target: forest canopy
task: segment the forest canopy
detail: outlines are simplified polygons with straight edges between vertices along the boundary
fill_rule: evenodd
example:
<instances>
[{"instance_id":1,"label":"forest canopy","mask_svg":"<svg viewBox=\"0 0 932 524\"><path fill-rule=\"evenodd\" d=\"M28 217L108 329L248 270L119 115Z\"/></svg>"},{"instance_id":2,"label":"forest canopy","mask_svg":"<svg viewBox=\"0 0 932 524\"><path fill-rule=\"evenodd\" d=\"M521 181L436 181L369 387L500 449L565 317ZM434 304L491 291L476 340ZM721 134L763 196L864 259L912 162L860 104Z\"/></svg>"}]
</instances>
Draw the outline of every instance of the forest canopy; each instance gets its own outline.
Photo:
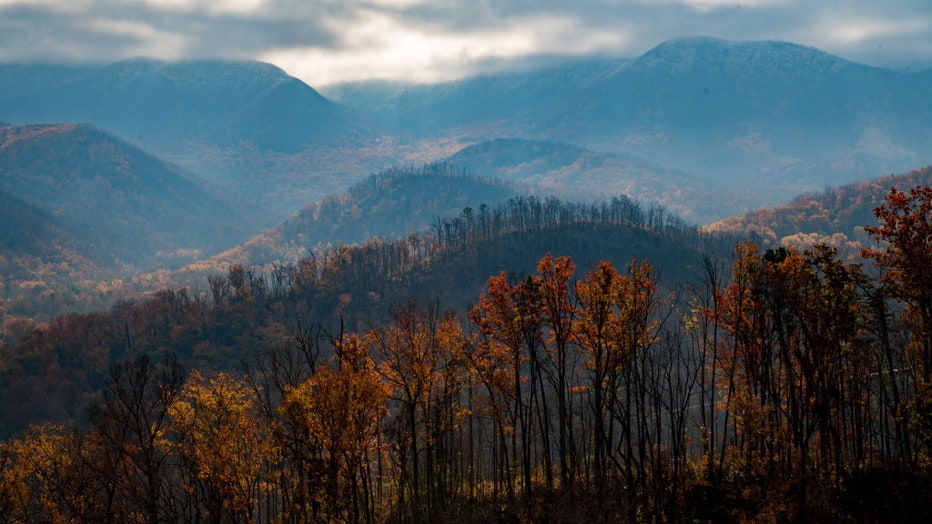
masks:
<instances>
[{"instance_id":1,"label":"forest canopy","mask_svg":"<svg viewBox=\"0 0 932 524\"><path fill-rule=\"evenodd\" d=\"M863 253L881 273L841 259L833 247L765 249L740 241L728 257L707 250L696 261L691 282L657 269L658 262L637 256L618 262L542 254L529 272L490 271L465 312L413 293L367 318L357 289L384 294L381 282L409 291L424 285L407 272L456 260L464 264L455 278L465 279L488 240L593 227L602 237L617 226L645 244L663 238L679 247L704 246L696 232L658 211L620 200L601 206L567 206L558 201L516 200L499 209L466 210L456 219L439 222L430 236L341 248L268 273L237 265L210 280L207 290L165 290L149 300L118 305L108 313L66 317L1 349L0 383L5 398L27 398L45 385L58 384L75 404L82 388L90 388L87 407L61 405L43 415L74 422L33 424L0 443L0 513L15 520L144 521L566 521L760 521L887 520L893 507L904 520L928 520L932 474L932 398L929 305L929 265L932 190L891 191L867 231L879 244ZM63 379L73 369L85 369L84 386ZM13 421L26 406L4 406L5 423Z\"/></svg>"}]
</instances>

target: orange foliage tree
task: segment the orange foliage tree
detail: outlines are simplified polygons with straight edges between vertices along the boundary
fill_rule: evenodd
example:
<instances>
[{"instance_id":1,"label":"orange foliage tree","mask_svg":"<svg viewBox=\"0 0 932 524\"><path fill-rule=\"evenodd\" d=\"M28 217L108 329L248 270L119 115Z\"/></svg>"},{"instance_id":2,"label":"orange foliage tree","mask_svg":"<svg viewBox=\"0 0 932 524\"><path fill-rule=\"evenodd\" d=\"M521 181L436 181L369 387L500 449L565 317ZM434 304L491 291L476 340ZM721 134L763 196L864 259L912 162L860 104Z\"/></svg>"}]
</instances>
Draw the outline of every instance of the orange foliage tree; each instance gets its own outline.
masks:
<instances>
[{"instance_id":1,"label":"orange foliage tree","mask_svg":"<svg viewBox=\"0 0 932 524\"><path fill-rule=\"evenodd\" d=\"M873 248L862 249L862 256L874 260L884 271L880 278L895 297L904 301L914 310L919 319L919 336L921 377L926 384L932 381L932 262L932 186L919 186L911 189L908 193L892 188L886 196L883 204L874 210L880 225L864 227L876 240L885 244L883 249Z\"/></svg>"},{"instance_id":2,"label":"orange foliage tree","mask_svg":"<svg viewBox=\"0 0 932 524\"><path fill-rule=\"evenodd\" d=\"M380 429L387 412L386 402L390 394L389 388L382 380L368 351L368 345L356 335L348 335L335 342L335 363L331 366L320 366L312 376L298 387L289 389L280 407L286 418L303 428L306 435L320 446L324 466L322 482L315 500L311 501L313 518L326 520L343 519L357 521L363 518L368 521L373 520L374 502L373 470L378 462Z\"/></svg>"}]
</instances>

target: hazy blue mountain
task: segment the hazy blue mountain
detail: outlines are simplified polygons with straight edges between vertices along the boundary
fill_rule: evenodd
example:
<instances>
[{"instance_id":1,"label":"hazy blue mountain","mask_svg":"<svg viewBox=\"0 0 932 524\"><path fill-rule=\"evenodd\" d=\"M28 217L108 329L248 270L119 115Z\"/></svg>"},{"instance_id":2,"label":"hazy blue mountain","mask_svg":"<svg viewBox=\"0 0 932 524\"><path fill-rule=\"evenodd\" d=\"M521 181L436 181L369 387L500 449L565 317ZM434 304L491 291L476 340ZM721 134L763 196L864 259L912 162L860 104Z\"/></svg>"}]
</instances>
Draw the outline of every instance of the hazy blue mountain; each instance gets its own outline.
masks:
<instances>
[{"instance_id":1,"label":"hazy blue mountain","mask_svg":"<svg viewBox=\"0 0 932 524\"><path fill-rule=\"evenodd\" d=\"M244 146L284 153L291 153L344 139L352 129L342 110L305 84L272 65L258 62L197 61L170 63L138 59L96 66L0 65L0 118L14 123L61 122L85 122L92 123L140 144L162 146L193 140L224 147Z\"/></svg>"},{"instance_id":2,"label":"hazy blue mountain","mask_svg":"<svg viewBox=\"0 0 932 524\"><path fill-rule=\"evenodd\" d=\"M91 123L183 168L229 192L240 201L259 210L259 223L252 224L254 233L278 223L308 201L342 189L373 170L387 167L382 156L371 162L366 155L351 153L371 135L354 124L348 113L299 80L270 64L255 62L195 61L170 63L137 59L96 66L0 65L0 120L17 124L46 123Z\"/></svg>"},{"instance_id":3,"label":"hazy blue mountain","mask_svg":"<svg viewBox=\"0 0 932 524\"><path fill-rule=\"evenodd\" d=\"M0 335L9 327L9 320L20 315L31 318L44 319L66 312L105 308L110 304L107 293L119 285L114 268L115 260L112 255L94 245L92 241L45 210L38 208L11 194L0 190Z\"/></svg>"},{"instance_id":4,"label":"hazy blue mountain","mask_svg":"<svg viewBox=\"0 0 932 524\"><path fill-rule=\"evenodd\" d=\"M560 131L588 142L623 140L628 147L645 149L651 156L670 155L678 167L692 166L694 171L712 171L721 163L720 154L740 162L750 160L762 166L769 155L789 161L837 157L859 152L912 162L929 153L923 148L932 142L932 128L925 119L932 111L928 95L932 90L932 78L924 74L907 74L855 64L808 47L780 42L737 43L701 37L667 42L646 53L620 71L582 93L588 105L571 107L579 117ZM539 124L561 125L563 110L557 108Z\"/></svg>"},{"instance_id":5,"label":"hazy blue mountain","mask_svg":"<svg viewBox=\"0 0 932 524\"><path fill-rule=\"evenodd\" d=\"M277 227L268 229L242 245L217 255L206 261L189 266L187 270L221 272L231 263L266 265L274 262L293 264L313 251L342 244L359 245L377 238L382 242L428 231L438 219L460 215L466 207L476 208L501 204L516 195L515 187L501 180L474 176L450 165L437 163L418 168L393 169L373 175L353 185L346 193L329 195L305 206Z\"/></svg>"},{"instance_id":6,"label":"hazy blue mountain","mask_svg":"<svg viewBox=\"0 0 932 524\"><path fill-rule=\"evenodd\" d=\"M932 163L932 71L893 71L856 64L809 47L781 42L732 42L707 38L688 38L665 42L636 59L587 58L538 69L484 76L434 85L410 85L380 82L329 86L325 92L334 102L274 66L253 62L184 62L171 64L147 60L131 60L103 66L0 65L0 120L16 123L80 121L96 124L182 167L262 211L254 231L277 225L305 203L345 190L368 174L397 165L416 165L442 159L464 146L506 137L565 143L590 151L643 159L647 165L664 167L665 186L646 174L624 192L665 203L691 219L716 218L704 210L721 208L717 199L693 193L674 194L668 190L676 174L696 176L714 196L740 190L736 202L746 208L776 204L799 194L888 172L901 172ZM603 168L600 182L620 184Z\"/></svg>"},{"instance_id":7,"label":"hazy blue mountain","mask_svg":"<svg viewBox=\"0 0 932 524\"><path fill-rule=\"evenodd\" d=\"M897 72L854 63L809 47L783 42L732 42L708 38L687 38L665 42L632 61L606 60L566 65L529 73L496 75L431 86L350 85L334 87L326 91L350 108L391 113L393 128L463 137L472 142L507 136L566 142L597 151L632 154L662 166L725 182L737 182L775 203L800 192L861 179L876 173L906 170L932 162L932 96L932 72Z\"/></svg>"},{"instance_id":8,"label":"hazy blue mountain","mask_svg":"<svg viewBox=\"0 0 932 524\"><path fill-rule=\"evenodd\" d=\"M625 66L630 60L615 58L601 58L572 61L534 70L475 77L448 83L411 85L399 82L369 81L328 86L322 91L329 97L387 130L414 136L427 137L438 134L447 134L458 129L473 132L478 128L494 135L499 126L526 118L532 118L543 109L562 103L587 87L596 85Z\"/></svg>"},{"instance_id":9,"label":"hazy blue mountain","mask_svg":"<svg viewBox=\"0 0 932 524\"><path fill-rule=\"evenodd\" d=\"M50 215L93 247L100 257L112 257L111 266L131 265L139 269L152 269L165 265L169 266L230 246L245 238L249 229L249 214L179 169L152 156L93 127L82 125L32 125L0 127L0 190Z\"/></svg>"},{"instance_id":10,"label":"hazy blue mountain","mask_svg":"<svg viewBox=\"0 0 932 524\"><path fill-rule=\"evenodd\" d=\"M517 139L497 139L467 147L445 160L450 164L480 175L489 175L516 183L534 193L589 200L595 200L622 194L642 202L659 204L688 221L696 223L708 223L763 203L763 199L754 200L755 196L737 187L702 179L677 170L662 167L629 155L600 153L563 143Z\"/></svg>"},{"instance_id":11,"label":"hazy blue mountain","mask_svg":"<svg viewBox=\"0 0 932 524\"><path fill-rule=\"evenodd\" d=\"M105 264L114 262L107 259L105 254L93 249L92 245L81 241L80 237L49 212L29 204L23 200L5 191L0 190L0 249L6 262L22 257L41 259L45 263L59 264L70 259L82 259L88 264ZM10 271L0 271L7 280L12 276Z\"/></svg>"}]
</instances>

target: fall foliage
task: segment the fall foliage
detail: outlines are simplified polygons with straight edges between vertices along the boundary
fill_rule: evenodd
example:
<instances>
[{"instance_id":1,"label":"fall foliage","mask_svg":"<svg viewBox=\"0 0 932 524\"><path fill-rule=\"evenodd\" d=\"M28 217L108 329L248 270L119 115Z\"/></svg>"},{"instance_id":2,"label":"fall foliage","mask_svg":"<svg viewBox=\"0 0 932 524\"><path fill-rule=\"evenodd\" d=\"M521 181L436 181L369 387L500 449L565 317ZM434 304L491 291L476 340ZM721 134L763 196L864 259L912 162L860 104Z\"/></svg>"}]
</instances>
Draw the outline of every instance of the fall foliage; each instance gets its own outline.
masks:
<instances>
[{"instance_id":1,"label":"fall foliage","mask_svg":"<svg viewBox=\"0 0 932 524\"><path fill-rule=\"evenodd\" d=\"M892 191L877 213L881 225L866 230L885 243L864 253L885 272L878 281L830 247L762 249L752 242L738 243L728 262L707 254L695 283L670 287L649 260L631 259L624 268L603 260L578 271L572 259L545 254L531 274L494 273L465 317L432 301L400 300L386 318L359 329L302 324L296 309L291 330L251 312L284 307L272 297L335 284L323 274L349 276L355 251L344 249L268 281L251 268L235 266L203 293L167 291L136 307L115 308L109 316L62 318L57 328L26 335L18 346L7 347L0 378L9 382L16 365L59 374L69 358L116 363L93 379L102 385L90 405L89 424L37 424L0 443L0 514L9 521L204 522L623 521L885 521L893 504L904 520L924 521L932 506L932 392L927 375L922 286L928 286L928 236L915 236L930 224L928 187L905 193ZM206 364L222 355L204 339L250 346L245 372L210 371ZM446 243L465 254L476 229L442 232ZM173 352L188 343L199 365L185 374ZM223 325L246 325L265 339L232 339ZM84 347L80 357L43 348ZM342 298L328 307L348 309L352 302Z\"/></svg>"}]
</instances>

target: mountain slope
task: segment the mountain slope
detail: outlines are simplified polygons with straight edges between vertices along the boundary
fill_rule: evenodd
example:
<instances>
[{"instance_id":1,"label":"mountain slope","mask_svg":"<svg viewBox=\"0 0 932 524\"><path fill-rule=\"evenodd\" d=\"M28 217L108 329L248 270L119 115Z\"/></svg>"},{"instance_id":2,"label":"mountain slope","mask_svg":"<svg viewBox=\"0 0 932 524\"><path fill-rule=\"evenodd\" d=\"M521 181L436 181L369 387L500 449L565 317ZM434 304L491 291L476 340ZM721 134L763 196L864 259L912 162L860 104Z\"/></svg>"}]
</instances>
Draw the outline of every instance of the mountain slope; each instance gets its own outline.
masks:
<instances>
[{"instance_id":1,"label":"mountain slope","mask_svg":"<svg viewBox=\"0 0 932 524\"><path fill-rule=\"evenodd\" d=\"M812 48L781 42L733 42L704 38L690 38L663 43L583 94L593 103L576 112L578 118L563 130L573 135L594 140L637 140L638 147L655 150L654 155L676 150L680 152L677 167L698 164L699 171L709 171L712 154L729 153L733 164L763 153L785 159L805 159L838 156L856 149L864 133L876 133L908 151L876 151L879 156L903 156L911 161L932 138L932 131L918 115L928 115L932 107L927 97L919 94L931 87L928 75L899 73L848 62ZM713 152L702 151L709 146L716 146ZM751 148L745 156L741 148Z\"/></svg>"},{"instance_id":2,"label":"mountain slope","mask_svg":"<svg viewBox=\"0 0 932 524\"><path fill-rule=\"evenodd\" d=\"M150 60L128 60L103 66L0 65L0 115L7 121L18 123L49 122L89 122L148 147L170 145L196 140L223 147L253 146L275 152L288 153L338 140L352 129L341 110L310 87L273 66L265 63L201 61L167 63Z\"/></svg>"},{"instance_id":3,"label":"mountain slope","mask_svg":"<svg viewBox=\"0 0 932 524\"><path fill-rule=\"evenodd\" d=\"M386 242L327 250L277 275L253 268L231 268L228 274L211 277L203 295L195 297L188 289L165 290L138 301L119 304L106 313L58 318L44 331L26 334L16 346L0 345L0 397L24 399L21 403L0 403L0 439L38 421L81 420L87 400L102 386L112 360L140 354L163 355L169 350L178 354L182 366L210 371L241 370L244 362L252 362L258 351L293 341L296 331L319 326L336 335L343 330L365 332L411 298L438 303L440 307L465 312L487 288L488 277L505 270L513 280L536 272L536 263L547 254L573 257L580 276L599 260L611 260L621 271L634 258L649 258L661 277L661 287L689 281L700 267L702 238L695 230L665 219L632 201L621 198L593 205L520 197L499 206L483 207L473 213L438 220L439 231Z\"/></svg>"},{"instance_id":4,"label":"mountain slope","mask_svg":"<svg viewBox=\"0 0 932 524\"><path fill-rule=\"evenodd\" d=\"M4 191L0 191L0 249L15 253L33 254L49 258L46 254L52 252L59 252L76 247L82 257L89 258L100 254L85 246L75 245L75 235L49 213L25 202L21 199ZM3 275L8 276L9 272L1 271Z\"/></svg>"},{"instance_id":5,"label":"mountain slope","mask_svg":"<svg viewBox=\"0 0 932 524\"><path fill-rule=\"evenodd\" d=\"M932 162L932 98L932 72L896 72L853 63L809 47L782 42L731 42L708 38L688 38L666 42L631 61L605 60L574 69L567 65L530 73L491 76L439 85L394 87L388 102L373 102L374 89L363 86L333 87L332 91L346 106L389 111L397 128L451 135L473 142L509 136L570 143L590 150L631 154L664 167L681 170L707 179L751 189L772 205L802 192L858 180L877 172L899 172Z\"/></svg>"},{"instance_id":6,"label":"mountain slope","mask_svg":"<svg viewBox=\"0 0 932 524\"><path fill-rule=\"evenodd\" d=\"M444 161L478 174L494 176L529 187L537 194L554 194L566 198L596 200L609 195L625 195L642 202L660 204L686 220L699 223L707 223L738 212L755 202L753 196L735 187L704 180L679 171L661 167L628 155L600 153L562 143L514 139L498 139L466 147Z\"/></svg>"},{"instance_id":7,"label":"mountain slope","mask_svg":"<svg viewBox=\"0 0 932 524\"><path fill-rule=\"evenodd\" d=\"M445 164L431 164L420 168L394 169L375 175L354 185L347 193L328 196L301 209L279 226L266 231L238 247L216 255L209 260L187 266L189 271L224 271L230 263L265 266L274 262L293 263L313 251L341 244L360 244L378 238L384 241L426 231L441 218L460 214L466 207L497 206L515 195L515 189L503 181L472 176Z\"/></svg>"},{"instance_id":8,"label":"mountain slope","mask_svg":"<svg viewBox=\"0 0 932 524\"><path fill-rule=\"evenodd\" d=\"M228 201L178 169L93 127L78 125L33 125L0 127L0 190L50 214L78 235L103 257L109 257L109 266L115 269L125 264L141 269L176 264L197 253L209 253L231 245L245 237L249 226L240 220L249 217Z\"/></svg>"},{"instance_id":9,"label":"mountain slope","mask_svg":"<svg viewBox=\"0 0 932 524\"><path fill-rule=\"evenodd\" d=\"M107 295L119 282L111 282L113 257L97 249L85 239L49 213L32 205L0 189L0 333L6 331L8 320L20 316L46 319L64 311L106 307L108 303Z\"/></svg>"},{"instance_id":10,"label":"mountain slope","mask_svg":"<svg viewBox=\"0 0 932 524\"><path fill-rule=\"evenodd\" d=\"M616 58L604 59L597 58L576 60L535 70L481 76L448 83L413 85L396 82L368 81L327 86L323 92L333 99L392 132L418 137L428 137L464 132L470 137L481 131L492 134L502 122L531 118L543 108L555 106L572 97L582 89L598 83L625 66L630 61ZM527 129L528 134L534 134L534 129Z\"/></svg>"},{"instance_id":11,"label":"mountain slope","mask_svg":"<svg viewBox=\"0 0 932 524\"><path fill-rule=\"evenodd\" d=\"M920 185L932 185L932 166L904 174L889 175L866 181L828 189L821 192L802 195L786 204L767 209L761 209L722 220L705 228L711 232L720 232L741 236L752 236L766 245L795 245L805 247L821 242L833 245L853 254L860 246L874 243L864 231L864 226L878 224L872 209L882 204L885 196L893 186L904 191Z\"/></svg>"},{"instance_id":12,"label":"mountain slope","mask_svg":"<svg viewBox=\"0 0 932 524\"><path fill-rule=\"evenodd\" d=\"M354 180L386 166L384 149L368 153L358 150L373 140L372 134L356 125L349 114L304 83L270 64L255 62L194 61L169 63L150 60L129 60L100 66L0 65L0 120L21 125L40 123L88 123L104 129L214 184L257 211L258 222L252 232L277 224L307 202L344 189Z\"/></svg>"}]
</instances>

